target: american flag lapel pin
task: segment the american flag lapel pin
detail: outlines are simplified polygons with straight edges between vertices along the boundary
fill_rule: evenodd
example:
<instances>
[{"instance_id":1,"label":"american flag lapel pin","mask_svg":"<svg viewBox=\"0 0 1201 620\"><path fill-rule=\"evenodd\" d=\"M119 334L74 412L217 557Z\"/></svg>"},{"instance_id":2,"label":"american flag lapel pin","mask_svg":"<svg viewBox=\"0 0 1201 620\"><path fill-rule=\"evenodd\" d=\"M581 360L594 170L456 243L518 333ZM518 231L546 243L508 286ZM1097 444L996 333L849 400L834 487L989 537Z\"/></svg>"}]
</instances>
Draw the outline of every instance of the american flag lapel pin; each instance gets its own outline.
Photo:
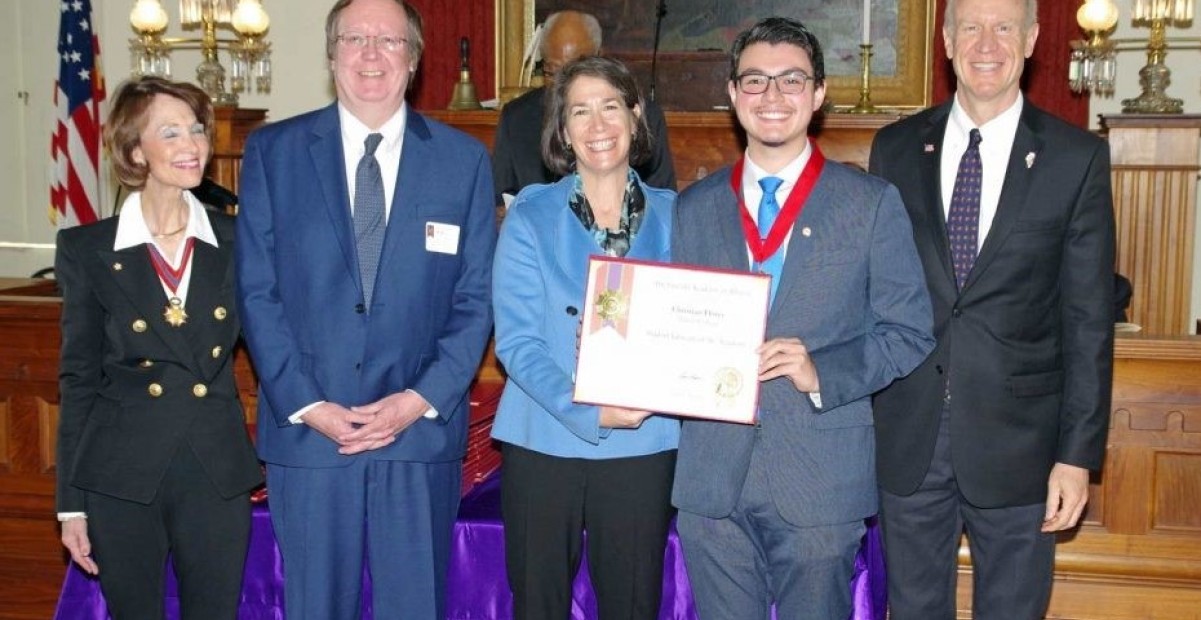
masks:
<instances>
[{"instance_id":1,"label":"american flag lapel pin","mask_svg":"<svg viewBox=\"0 0 1201 620\"><path fill-rule=\"evenodd\" d=\"M1025 158L1025 162L1027 169L1032 168L1036 158L1036 153L1032 151L1026 154Z\"/></svg>"},{"instance_id":2,"label":"american flag lapel pin","mask_svg":"<svg viewBox=\"0 0 1201 620\"><path fill-rule=\"evenodd\" d=\"M935 145L930 143L926 143L925 145L924 143L923 149L924 153L933 153L935 150Z\"/></svg>"}]
</instances>

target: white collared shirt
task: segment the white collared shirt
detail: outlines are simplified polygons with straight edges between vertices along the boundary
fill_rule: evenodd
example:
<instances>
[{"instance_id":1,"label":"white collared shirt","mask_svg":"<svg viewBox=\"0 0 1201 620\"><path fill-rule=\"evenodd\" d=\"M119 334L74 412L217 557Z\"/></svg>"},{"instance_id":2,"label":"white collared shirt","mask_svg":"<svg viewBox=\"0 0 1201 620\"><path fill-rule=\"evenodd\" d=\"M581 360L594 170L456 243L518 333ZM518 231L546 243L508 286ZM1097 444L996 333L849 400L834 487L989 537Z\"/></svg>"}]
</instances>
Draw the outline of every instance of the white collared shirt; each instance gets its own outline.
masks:
<instances>
[{"instance_id":1,"label":"white collared shirt","mask_svg":"<svg viewBox=\"0 0 1201 620\"><path fill-rule=\"evenodd\" d=\"M998 116L979 127L982 139L979 146L982 172L977 251L981 248L989 232L997 210L1006 172L1023 106L1023 97L1018 97L1014 104ZM945 131L940 163L942 204L945 218L948 214L959 164L969 143L970 129L977 128L955 96Z\"/></svg>"},{"instance_id":2,"label":"white collared shirt","mask_svg":"<svg viewBox=\"0 0 1201 620\"><path fill-rule=\"evenodd\" d=\"M173 255L168 256L160 245L155 241L142 212L141 192L132 192L124 201L118 217L118 222L113 249L117 251L145 244L153 244L168 263L174 268L178 268L182 259L186 244L181 242ZM202 203L189 192L185 191L182 196L189 209L188 221L183 238L193 237L216 248L218 242ZM186 306L193 261L189 260L178 286L174 292L159 279L167 298L176 297Z\"/></svg>"},{"instance_id":3,"label":"white collared shirt","mask_svg":"<svg viewBox=\"0 0 1201 620\"><path fill-rule=\"evenodd\" d=\"M758 225L758 207L764 193L758 181L764 177L771 176L781 179L782 183L776 191L777 202L782 207L798 181L814 151L807 141L805 148L799 156L775 174L769 174L753 162L748 153L744 154L744 163L741 182L743 201L753 220ZM777 252L781 254L781 258L786 260L786 251L791 239L792 229L790 228ZM817 409L822 409L822 401L820 391L806 394ZM755 261L748 244L747 250L749 262L753 265Z\"/></svg>"},{"instance_id":4,"label":"white collared shirt","mask_svg":"<svg viewBox=\"0 0 1201 620\"><path fill-rule=\"evenodd\" d=\"M777 203L782 207L798 181L813 151L812 147L807 143L801 154L777 173L771 175L754 163L747 152L744 156L744 163L741 182L743 201L753 221L758 225L758 207L764 195L759 180L769 175L783 180L776 192ZM778 251L782 258L786 259L786 250L791 239L792 229L790 228ZM750 264L755 264L748 245L747 252Z\"/></svg>"},{"instance_id":5,"label":"white collared shirt","mask_svg":"<svg viewBox=\"0 0 1201 620\"><path fill-rule=\"evenodd\" d=\"M376 131L370 129L339 103L338 108L344 157L344 162L352 216L354 203L357 166L365 151L365 139L372 133L380 133L383 139L375 152L375 157L380 166L385 196L385 223L390 215L398 177L403 139L406 126L407 103L402 104L398 111Z\"/></svg>"}]
</instances>

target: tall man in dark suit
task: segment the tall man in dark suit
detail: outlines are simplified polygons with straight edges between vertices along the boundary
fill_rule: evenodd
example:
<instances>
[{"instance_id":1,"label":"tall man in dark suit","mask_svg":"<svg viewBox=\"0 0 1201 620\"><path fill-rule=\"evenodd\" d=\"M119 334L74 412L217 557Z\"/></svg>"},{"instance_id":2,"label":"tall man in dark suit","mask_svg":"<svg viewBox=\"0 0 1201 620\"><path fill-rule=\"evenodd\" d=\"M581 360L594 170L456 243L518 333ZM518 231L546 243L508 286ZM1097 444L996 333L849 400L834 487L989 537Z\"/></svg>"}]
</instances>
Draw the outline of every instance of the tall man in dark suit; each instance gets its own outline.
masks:
<instances>
[{"instance_id":1,"label":"tall man in dark suit","mask_svg":"<svg viewBox=\"0 0 1201 620\"><path fill-rule=\"evenodd\" d=\"M950 0L942 34L959 83L954 100L881 130L871 153L871 171L898 185L908 209L934 308L937 349L920 368L879 395L875 403L882 518L893 620L955 618L956 557L960 533L966 527L972 551L975 618L1041 619L1049 599L1056 532L1075 526L1086 504L1089 473L1102 465L1108 422L1112 374L1114 229L1108 148L1103 141L1034 107L1021 96L1019 80L1038 35L1035 0Z\"/></svg>"},{"instance_id":2,"label":"tall man in dark suit","mask_svg":"<svg viewBox=\"0 0 1201 620\"><path fill-rule=\"evenodd\" d=\"M678 198L673 233L673 261L730 269L762 271L773 275L773 299L768 317L767 341L760 349L759 421L755 426L703 421L683 422L673 500L679 510L678 525L700 617L708 619L766 618L774 602L779 618L826 620L848 617L851 609L850 584L866 518L877 510L870 395L916 367L933 347L930 304L898 190L885 182L825 158L806 134L811 117L825 101L824 63L819 42L801 23L785 18L767 18L741 34L733 45L728 93L748 140L744 158L692 185Z\"/></svg>"},{"instance_id":3,"label":"tall man in dark suit","mask_svg":"<svg viewBox=\"0 0 1201 620\"><path fill-rule=\"evenodd\" d=\"M357 619L363 565L371 569L375 618L444 618L444 596L451 530L457 509L468 412L467 393L490 331L490 268L496 233L490 166L482 144L409 109L403 99L422 52L421 17L404 0L338 0L326 20L326 46L338 98L334 105L259 129L247 142L242 170L237 263L245 333L261 384L257 446L267 466L273 521L284 561L288 618Z\"/></svg>"},{"instance_id":4,"label":"tall man in dark suit","mask_svg":"<svg viewBox=\"0 0 1201 620\"><path fill-rule=\"evenodd\" d=\"M495 137L493 159L493 176L498 205L503 202L502 194L514 196L524 187L533 184L550 183L560 178L542 162L541 140L546 88L541 87L523 94L505 105L502 110ZM572 10L551 13L544 23L539 42L544 80L547 84L558 69L577 58L599 54L602 42L601 26L593 15ZM676 190L676 180L668 140L666 123L662 110L652 101L647 99L644 112L652 140L652 150L649 158L635 168L644 182L650 186Z\"/></svg>"}]
</instances>

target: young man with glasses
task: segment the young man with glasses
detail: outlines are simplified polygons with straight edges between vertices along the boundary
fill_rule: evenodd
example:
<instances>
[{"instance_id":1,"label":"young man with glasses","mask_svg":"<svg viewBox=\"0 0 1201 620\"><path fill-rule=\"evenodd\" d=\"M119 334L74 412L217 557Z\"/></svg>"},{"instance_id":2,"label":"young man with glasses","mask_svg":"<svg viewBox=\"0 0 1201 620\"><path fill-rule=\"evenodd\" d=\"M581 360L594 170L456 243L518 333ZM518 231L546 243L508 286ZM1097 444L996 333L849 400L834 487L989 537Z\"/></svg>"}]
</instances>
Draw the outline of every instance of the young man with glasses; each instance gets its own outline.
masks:
<instances>
[{"instance_id":1,"label":"young man with glasses","mask_svg":"<svg viewBox=\"0 0 1201 620\"><path fill-rule=\"evenodd\" d=\"M338 0L326 22L326 48L338 100L331 106L258 129L248 140L243 161L237 251L238 295L246 339L260 379L257 449L266 466L273 524L284 562L287 617L333 620L359 618L363 567L370 571L375 618L444 618L446 574L453 523L457 511L468 415L467 394L491 328L490 283L496 232L491 174L487 153L478 141L410 110L403 98L423 52L421 16L404 0Z\"/></svg>"},{"instance_id":2,"label":"young man with glasses","mask_svg":"<svg viewBox=\"0 0 1201 620\"><path fill-rule=\"evenodd\" d=\"M732 47L729 98L748 139L745 154L739 161L690 186L678 199L673 230L673 261L769 274L773 277L766 341L760 348L759 413L755 426L691 420L683 422L673 500L679 509L678 526L700 618L766 618L773 604L778 618L826 620L850 616L850 584L866 518L877 510L870 395L916 367L933 347L930 305L905 210L896 189L884 181L825 158L807 133L813 115L822 107L826 88L822 53L818 39L796 20L767 17L738 36Z\"/></svg>"}]
</instances>

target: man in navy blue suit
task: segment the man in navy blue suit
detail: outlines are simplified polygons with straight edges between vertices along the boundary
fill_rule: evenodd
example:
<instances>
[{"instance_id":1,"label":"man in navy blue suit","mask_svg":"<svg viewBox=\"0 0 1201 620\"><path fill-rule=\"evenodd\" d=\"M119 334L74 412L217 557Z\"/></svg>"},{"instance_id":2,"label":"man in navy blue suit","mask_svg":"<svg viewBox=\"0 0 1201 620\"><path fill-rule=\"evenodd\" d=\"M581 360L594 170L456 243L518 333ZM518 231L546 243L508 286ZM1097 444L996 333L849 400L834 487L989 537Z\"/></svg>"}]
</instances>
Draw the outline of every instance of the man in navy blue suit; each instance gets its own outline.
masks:
<instances>
[{"instance_id":1,"label":"man in navy blue suit","mask_svg":"<svg viewBox=\"0 0 1201 620\"><path fill-rule=\"evenodd\" d=\"M247 339L260 381L257 448L267 466L273 521L284 562L287 617L325 619L358 618L363 565L371 571L375 618L442 618L451 529L458 505L468 412L467 392L491 329L490 292L491 260L496 234L490 164L484 146L463 134L411 111L403 99L423 49L421 17L404 0L338 0L326 20L326 44L338 100L331 106L261 128L248 139L242 169L237 261L239 302Z\"/></svg>"},{"instance_id":2,"label":"man in navy blue suit","mask_svg":"<svg viewBox=\"0 0 1201 620\"><path fill-rule=\"evenodd\" d=\"M873 142L870 171L896 184L907 208L932 303L937 347L921 366L877 396L874 404L890 613L892 620L951 620L957 616L956 583L961 535L967 531L972 567L972 616L978 620L1032 620L1044 618L1052 589L1056 533L1076 527L1088 502L1089 477L1104 464L1112 391L1115 233L1108 144L1036 107L1021 94L1021 76L1039 35L1035 0L949 0L942 36L958 82L954 99L882 129Z\"/></svg>"}]
</instances>

